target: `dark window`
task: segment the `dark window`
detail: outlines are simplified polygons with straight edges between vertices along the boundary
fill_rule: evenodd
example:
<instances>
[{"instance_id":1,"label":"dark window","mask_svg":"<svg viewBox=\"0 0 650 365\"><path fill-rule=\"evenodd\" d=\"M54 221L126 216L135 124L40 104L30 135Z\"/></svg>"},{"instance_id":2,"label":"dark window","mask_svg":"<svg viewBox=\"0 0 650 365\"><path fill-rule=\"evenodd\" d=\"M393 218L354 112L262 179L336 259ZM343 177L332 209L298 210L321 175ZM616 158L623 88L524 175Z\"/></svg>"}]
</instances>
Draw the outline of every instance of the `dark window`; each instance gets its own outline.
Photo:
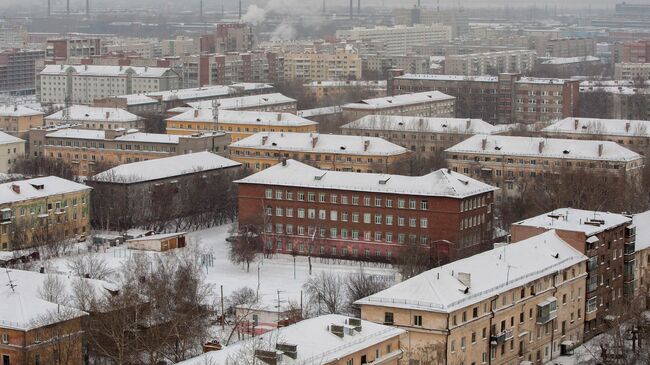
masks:
<instances>
[{"instance_id":1,"label":"dark window","mask_svg":"<svg viewBox=\"0 0 650 365\"><path fill-rule=\"evenodd\" d=\"M385 318L384 323L389 324L393 324L394 319L393 314L392 312L385 312Z\"/></svg>"}]
</instances>

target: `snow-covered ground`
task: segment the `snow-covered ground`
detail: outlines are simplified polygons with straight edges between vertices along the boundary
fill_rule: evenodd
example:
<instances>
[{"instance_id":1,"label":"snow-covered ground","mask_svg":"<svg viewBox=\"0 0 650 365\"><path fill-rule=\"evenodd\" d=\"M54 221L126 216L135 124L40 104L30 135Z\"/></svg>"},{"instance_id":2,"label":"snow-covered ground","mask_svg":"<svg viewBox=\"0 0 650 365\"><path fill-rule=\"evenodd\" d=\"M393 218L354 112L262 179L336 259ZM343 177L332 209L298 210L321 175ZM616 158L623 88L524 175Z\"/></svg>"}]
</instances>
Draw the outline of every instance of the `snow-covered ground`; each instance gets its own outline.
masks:
<instances>
[{"instance_id":1,"label":"snow-covered ground","mask_svg":"<svg viewBox=\"0 0 650 365\"><path fill-rule=\"evenodd\" d=\"M240 265L235 265L228 260L228 244L225 240L228 236L230 225L224 225L203 230L192 232L187 235L188 247L196 246L207 254L212 254L213 264L204 268L206 282L213 286L214 300L215 305L220 299L220 286L223 286L224 296L228 296L232 292L242 287L248 286L254 290L258 289L258 277L261 304L271 306L277 305L277 291L280 290L280 300L284 303L291 301L299 304L302 286L309 277L309 271L307 257L297 256L295 262L295 280L294 276L294 258L289 255L276 255L270 259L262 259L260 254L257 261L251 264L249 273ZM350 261L330 262L322 262L317 258L312 258L313 276L320 271L327 271L342 275L348 275L360 271L361 264ZM122 263L129 255L142 254L142 251L128 250L125 245L115 247L110 247L93 254L103 257L111 268L119 269ZM363 270L365 274L395 277L395 270L389 267L364 263ZM70 270L65 265L70 256L49 260L54 269L61 273L66 273ZM166 253L144 253L152 255L158 255Z\"/></svg>"}]
</instances>

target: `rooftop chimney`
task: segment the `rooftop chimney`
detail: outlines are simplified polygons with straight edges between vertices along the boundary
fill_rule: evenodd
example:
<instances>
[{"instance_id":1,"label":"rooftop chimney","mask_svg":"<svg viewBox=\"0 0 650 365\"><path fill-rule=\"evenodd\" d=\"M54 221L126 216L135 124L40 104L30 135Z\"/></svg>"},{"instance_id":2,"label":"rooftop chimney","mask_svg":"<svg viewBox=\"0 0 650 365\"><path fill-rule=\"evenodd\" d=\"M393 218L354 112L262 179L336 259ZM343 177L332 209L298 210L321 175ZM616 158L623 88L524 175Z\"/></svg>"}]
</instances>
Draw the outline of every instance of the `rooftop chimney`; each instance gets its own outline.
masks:
<instances>
[{"instance_id":1,"label":"rooftop chimney","mask_svg":"<svg viewBox=\"0 0 650 365\"><path fill-rule=\"evenodd\" d=\"M199 110L197 109L195 109L194 112L194 118L198 118L199 114Z\"/></svg>"},{"instance_id":2,"label":"rooftop chimney","mask_svg":"<svg viewBox=\"0 0 650 365\"><path fill-rule=\"evenodd\" d=\"M625 128L626 132L629 132L631 125L631 123L630 122L626 122L626 124Z\"/></svg>"},{"instance_id":3,"label":"rooftop chimney","mask_svg":"<svg viewBox=\"0 0 650 365\"><path fill-rule=\"evenodd\" d=\"M466 129L470 129L471 127L471 119L468 119L466 122Z\"/></svg>"},{"instance_id":4,"label":"rooftop chimney","mask_svg":"<svg viewBox=\"0 0 650 365\"><path fill-rule=\"evenodd\" d=\"M281 121L282 119L282 113L277 113L277 121Z\"/></svg>"},{"instance_id":5,"label":"rooftop chimney","mask_svg":"<svg viewBox=\"0 0 650 365\"><path fill-rule=\"evenodd\" d=\"M577 130L579 125L579 119L575 119L574 122L574 129Z\"/></svg>"},{"instance_id":6,"label":"rooftop chimney","mask_svg":"<svg viewBox=\"0 0 650 365\"><path fill-rule=\"evenodd\" d=\"M364 140L364 152L368 150L370 142L370 140Z\"/></svg>"},{"instance_id":7,"label":"rooftop chimney","mask_svg":"<svg viewBox=\"0 0 650 365\"><path fill-rule=\"evenodd\" d=\"M286 158L282 158L282 166L287 166L287 162Z\"/></svg>"},{"instance_id":8,"label":"rooftop chimney","mask_svg":"<svg viewBox=\"0 0 650 365\"><path fill-rule=\"evenodd\" d=\"M482 140L481 147L482 145L482 150L485 150L487 145L487 138L483 138Z\"/></svg>"},{"instance_id":9,"label":"rooftop chimney","mask_svg":"<svg viewBox=\"0 0 650 365\"><path fill-rule=\"evenodd\" d=\"M463 285L467 287L471 287L471 273L459 272L457 274L457 278Z\"/></svg>"},{"instance_id":10,"label":"rooftop chimney","mask_svg":"<svg viewBox=\"0 0 650 365\"><path fill-rule=\"evenodd\" d=\"M262 145L265 145L268 140L268 136L262 136Z\"/></svg>"},{"instance_id":11,"label":"rooftop chimney","mask_svg":"<svg viewBox=\"0 0 650 365\"><path fill-rule=\"evenodd\" d=\"M311 142L312 148L316 148L315 147L318 141L318 136L314 136L311 138Z\"/></svg>"},{"instance_id":12,"label":"rooftop chimney","mask_svg":"<svg viewBox=\"0 0 650 365\"><path fill-rule=\"evenodd\" d=\"M106 119L109 119L110 115L110 111L106 111L105 115Z\"/></svg>"},{"instance_id":13,"label":"rooftop chimney","mask_svg":"<svg viewBox=\"0 0 650 365\"><path fill-rule=\"evenodd\" d=\"M603 145L601 142L598 146L598 156L601 157L603 153Z\"/></svg>"},{"instance_id":14,"label":"rooftop chimney","mask_svg":"<svg viewBox=\"0 0 650 365\"><path fill-rule=\"evenodd\" d=\"M539 144L538 148L538 152L541 154L543 152L544 146L544 141L540 141Z\"/></svg>"},{"instance_id":15,"label":"rooftop chimney","mask_svg":"<svg viewBox=\"0 0 650 365\"><path fill-rule=\"evenodd\" d=\"M12 183L11 188L15 193L20 194L20 186L16 184L13 184Z\"/></svg>"}]
</instances>

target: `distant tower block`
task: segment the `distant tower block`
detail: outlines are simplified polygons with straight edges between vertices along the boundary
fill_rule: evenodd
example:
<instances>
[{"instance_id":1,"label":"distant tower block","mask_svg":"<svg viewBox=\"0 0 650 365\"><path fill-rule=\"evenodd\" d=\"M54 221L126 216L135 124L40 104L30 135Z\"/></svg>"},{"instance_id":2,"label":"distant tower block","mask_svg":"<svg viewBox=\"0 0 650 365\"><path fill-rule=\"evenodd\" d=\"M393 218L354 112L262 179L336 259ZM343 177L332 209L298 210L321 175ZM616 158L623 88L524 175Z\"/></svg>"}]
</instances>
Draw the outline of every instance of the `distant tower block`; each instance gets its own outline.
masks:
<instances>
[{"instance_id":1,"label":"distant tower block","mask_svg":"<svg viewBox=\"0 0 650 365\"><path fill-rule=\"evenodd\" d=\"M66 3L66 14L69 15L70 15L70 0L67 0Z\"/></svg>"},{"instance_id":2,"label":"distant tower block","mask_svg":"<svg viewBox=\"0 0 650 365\"><path fill-rule=\"evenodd\" d=\"M90 14L90 0L86 0L86 16L89 16Z\"/></svg>"},{"instance_id":3,"label":"distant tower block","mask_svg":"<svg viewBox=\"0 0 650 365\"><path fill-rule=\"evenodd\" d=\"M353 17L353 0L350 0L350 3L349 16L351 20Z\"/></svg>"},{"instance_id":4,"label":"distant tower block","mask_svg":"<svg viewBox=\"0 0 650 365\"><path fill-rule=\"evenodd\" d=\"M357 0L357 14L360 15L361 5L361 0Z\"/></svg>"}]
</instances>

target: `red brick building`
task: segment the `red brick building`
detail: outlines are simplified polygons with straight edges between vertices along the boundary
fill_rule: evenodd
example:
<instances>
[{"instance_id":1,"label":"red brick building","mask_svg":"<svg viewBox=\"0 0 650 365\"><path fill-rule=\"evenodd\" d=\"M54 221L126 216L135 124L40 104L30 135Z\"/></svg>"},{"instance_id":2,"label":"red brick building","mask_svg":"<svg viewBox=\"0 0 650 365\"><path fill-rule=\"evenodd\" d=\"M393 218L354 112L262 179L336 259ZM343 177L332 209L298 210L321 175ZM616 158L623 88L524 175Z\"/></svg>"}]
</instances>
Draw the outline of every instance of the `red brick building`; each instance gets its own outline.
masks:
<instances>
[{"instance_id":1,"label":"red brick building","mask_svg":"<svg viewBox=\"0 0 650 365\"><path fill-rule=\"evenodd\" d=\"M471 255L491 248L493 229L493 199L496 188L452 171L441 169L419 177L321 170L294 160L287 160L239 181L239 224L263 226L265 251L307 255L311 246L312 255L328 257L351 258L376 261L390 261L398 255L400 248L408 244L419 244L429 248L432 260L442 263Z\"/></svg>"}]
</instances>

